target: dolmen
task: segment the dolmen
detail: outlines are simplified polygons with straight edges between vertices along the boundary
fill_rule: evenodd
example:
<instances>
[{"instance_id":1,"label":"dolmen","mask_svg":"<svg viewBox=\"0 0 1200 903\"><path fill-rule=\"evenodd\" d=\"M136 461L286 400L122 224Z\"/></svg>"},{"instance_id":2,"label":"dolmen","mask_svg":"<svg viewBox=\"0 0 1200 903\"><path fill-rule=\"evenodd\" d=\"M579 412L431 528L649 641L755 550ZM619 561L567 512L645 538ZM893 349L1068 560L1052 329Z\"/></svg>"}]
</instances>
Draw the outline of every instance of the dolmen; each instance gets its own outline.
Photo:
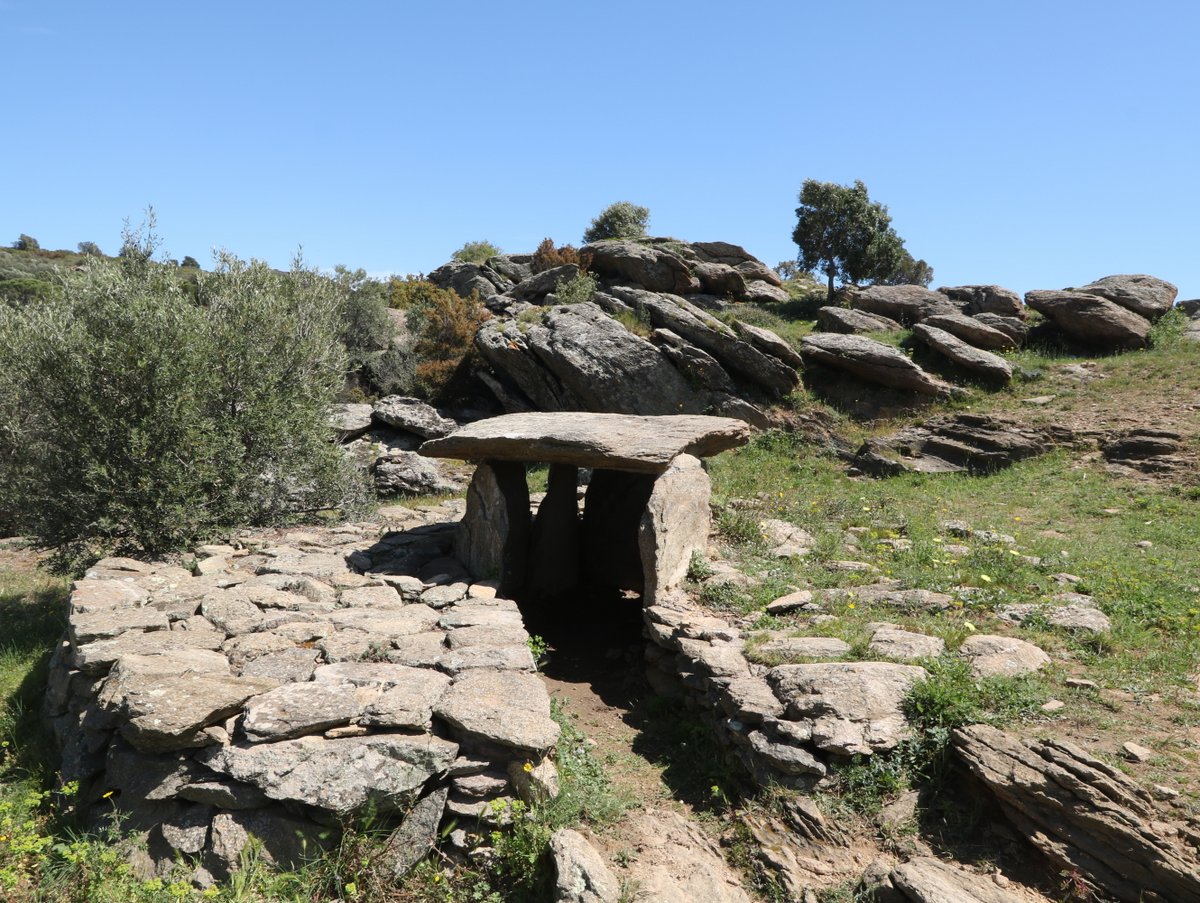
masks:
<instances>
[{"instance_id":1,"label":"dolmen","mask_svg":"<svg viewBox=\"0 0 1200 903\"><path fill-rule=\"evenodd\" d=\"M684 579L693 551L705 551L710 524L711 483L700 459L747 443L751 428L741 420L701 415L641 416L575 412L513 414L481 421L421 445L422 455L478 462L455 544L456 555L474 579L497 579L502 594L515 598L543 598L584 583L611 586L640 593L646 605ZM532 517L525 467L532 463L550 464L546 496ZM579 475L582 468L590 469L582 515L578 508Z\"/></svg>"}]
</instances>

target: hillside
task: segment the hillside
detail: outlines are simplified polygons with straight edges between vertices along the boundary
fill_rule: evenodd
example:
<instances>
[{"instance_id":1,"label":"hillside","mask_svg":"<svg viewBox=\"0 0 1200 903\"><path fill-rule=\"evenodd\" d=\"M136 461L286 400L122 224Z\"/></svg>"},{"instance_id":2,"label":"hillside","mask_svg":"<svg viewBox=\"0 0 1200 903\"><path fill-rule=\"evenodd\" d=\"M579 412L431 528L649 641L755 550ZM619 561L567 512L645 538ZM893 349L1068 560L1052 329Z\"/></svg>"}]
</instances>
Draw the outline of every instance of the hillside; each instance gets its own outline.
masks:
<instances>
[{"instance_id":1,"label":"hillside","mask_svg":"<svg viewBox=\"0 0 1200 903\"><path fill-rule=\"evenodd\" d=\"M44 792L55 770L38 727L50 648L61 633L66 584L34 573L35 553L9 539L0 558L0 616L15 627L1 657L0 887L18 899L123 899L596 900L922 901L1189 900L1200 884L1200 345L1190 337L1192 306L1172 307L1161 279L1118 277L1022 299L995 286L847 290L832 306L810 284L787 282L735 244L656 239L589 244L575 261L540 268L530 254L446 265L429 279L488 311L450 399L381 399L341 407L336 436L376 467L428 467L427 498L396 499L356 524L231 531L221 541L160 563L107 558L75 589L68 642L50 664L50 706L81 808L123 810L149 846L136 872L121 871L108 838L67 843L56 818L70 801ZM754 427L746 444L707 458L713 531L692 550L686 576L664 590L618 576L623 552L606 527L649 483L597 464L588 478L543 463L532 450L506 471L483 451L441 479L436 438L487 413L678 415ZM200 716L168 712L150 725L145 700L177 679L150 660L171 653L245 691ZM480 569L453 537L462 518L484 548L522 516L533 522L529 587ZM375 782L345 790L373 750L420 741L429 748L411 796L386 796ZM307 750L360 747L324 779L241 759L286 746ZM404 706L369 694L387 668L421 672ZM558 568L590 544L611 567L562 583ZM298 835L327 849L308 867L273 878L261 862L299 863ZM343 696L329 699L313 669L335 676ZM507 689L466 693L489 676ZM557 578L556 593L528 588Z\"/></svg>"}]
</instances>

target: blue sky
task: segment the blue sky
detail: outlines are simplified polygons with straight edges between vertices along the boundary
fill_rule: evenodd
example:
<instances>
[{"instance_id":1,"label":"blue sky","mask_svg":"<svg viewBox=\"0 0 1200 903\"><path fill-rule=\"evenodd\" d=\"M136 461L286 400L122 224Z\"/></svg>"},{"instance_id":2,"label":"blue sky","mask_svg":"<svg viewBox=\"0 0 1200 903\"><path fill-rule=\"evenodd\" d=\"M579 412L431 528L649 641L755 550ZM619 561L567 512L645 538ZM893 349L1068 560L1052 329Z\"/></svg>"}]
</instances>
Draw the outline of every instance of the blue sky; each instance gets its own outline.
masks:
<instances>
[{"instance_id":1,"label":"blue sky","mask_svg":"<svg viewBox=\"0 0 1200 903\"><path fill-rule=\"evenodd\" d=\"M1183 298L1200 297L1200 67L1195 63L1200 7L1186 2L890 2L609 2L602 4L441 2L99 2L95 0L0 0L0 73L6 86L0 158L0 242L28 232L46 247L73 247L83 239L115 252L122 223L154 205L166 251L207 261L214 246L284 267L298 248L318 267L342 263L376 273L429 271L467 240L487 239L512 252L529 251L545 236L576 243L593 215L622 198L650 207L653 234L740 243L769 263L793 257L796 195L805 178L848 183L860 178L889 210L910 251L934 265L936 285L996 281L1021 291L1080 284L1110 273L1148 272L1176 282Z\"/></svg>"}]
</instances>

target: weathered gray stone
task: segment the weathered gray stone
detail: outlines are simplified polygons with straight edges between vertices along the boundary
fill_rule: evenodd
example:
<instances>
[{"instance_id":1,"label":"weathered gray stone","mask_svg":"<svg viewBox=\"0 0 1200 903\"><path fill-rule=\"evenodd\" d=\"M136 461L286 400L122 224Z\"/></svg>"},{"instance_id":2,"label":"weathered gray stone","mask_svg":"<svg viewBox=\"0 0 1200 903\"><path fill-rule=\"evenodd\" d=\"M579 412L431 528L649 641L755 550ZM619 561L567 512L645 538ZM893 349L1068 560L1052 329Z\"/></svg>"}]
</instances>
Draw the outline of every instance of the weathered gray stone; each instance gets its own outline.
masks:
<instances>
[{"instance_id":1,"label":"weathered gray stone","mask_svg":"<svg viewBox=\"0 0 1200 903\"><path fill-rule=\"evenodd\" d=\"M549 469L546 495L539 504L532 528L530 555L531 564L526 597L532 601L545 599L578 586L579 582L581 527L577 493L578 483L578 469L572 465L554 464ZM455 630L449 639L452 649L466 644L467 636ZM503 644L509 640L494 640Z\"/></svg>"},{"instance_id":2,"label":"weathered gray stone","mask_svg":"<svg viewBox=\"0 0 1200 903\"><path fill-rule=\"evenodd\" d=\"M396 638L429 631L439 619L439 612L418 602L395 608L384 609L358 608L339 609L329 613L328 618L338 628L365 631L385 645Z\"/></svg>"},{"instance_id":3,"label":"weathered gray stone","mask_svg":"<svg viewBox=\"0 0 1200 903\"><path fill-rule=\"evenodd\" d=\"M591 256L590 270L600 276L627 280L650 291L667 292L682 294L698 291L701 287L700 281L692 276L688 266L680 257L666 249L651 247L631 240L608 240L586 244L579 252Z\"/></svg>"},{"instance_id":4,"label":"weathered gray stone","mask_svg":"<svg viewBox=\"0 0 1200 903\"><path fill-rule=\"evenodd\" d=\"M1053 740L1020 740L988 725L975 725L954 731L954 748L969 769L993 791L1014 826L1061 868L1075 872L1109 896L1131 903L1154 898L1164 901L1200 900L1200 857L1191 839L1195 829L1170 822L1171 817L1155 806L1150 794L1121 772L1070 743Z\"/></svg>"},{"instance_id":5,"label":"weathered gray stone","mask_svg":"<svg viewBox=\"0 0 1200 903\"><path fill-rule=\"evenodd\" d=\"M206 619L230 636L237 636L254 632L262 628L264 617L260 608L237 590L233 589L206 596L201 605L201 612Z\"/></svg>"},{"instance_id":6,"label":"weathered gray stone","mask_svg":"<svg viewBox=\"0 0 1200 903\"><path fill-rule=\"evenodd\" d=\"M785 706L775 695L770 686L765 680L757 677L746 676L734 679L720 689L720 698L722 706L729 715L747 724L759 724L767 717L777 717L783 714Z\"/></svg>"},{"instance_id":7,"label":"weathered gray stone","mask_svg":"<svg viewBox=\"0 0 1200 903\"><path fill-rule=\"evenodd\" d=\"M1111 621L1105 614L1093 605L1076 603L1053 609L1048 613L1048 621L1051 625L1062 629L1090 633L1096 635L1108 633L1111 629Z\"/></svg>"},{"instance_id":8,"label":"weathered gray stone","mask_svg":"<svg viewBox=\"0 0 1200 903\"><path fill-rule=\"evenodd\" d=\"M374 419L389 426L401 429L425 438L438 438L448 434L457 428L456 422L439 414L432 406L415 398L396 395L390 395L376 401L372 408Z\"/></svg>"},{"instance_id":9,"label":"weathered gray stone","mask_svg":"<svg viewBox=\"0 0 1200 903\"><path fill-rule=\"evenodd\" d=\"M118 607L81 613L73 613L68 620L69 635L73 644L80 646L102 640L114 638L130 631L165 631L170 627L167 616L154 608L145 607Z\"/></svg>"},{"instance_id":10,"label":"weathered gray stone","mask_svg":"<svg viewBox=\"0 0 1200 903\"><path fill-rule=\"evenodd\" d=\"M203 734L203 729L237 713L247 699L278 686L275 681L263 678L234 677L212 673L181 672L168 656L126 656L118 662L98 695L97 702L101 709L117 717L120 722L120 731L133 746L143 752L162 752L204 745L212 741ZM159 662L133 661L138 658L163 660Z\"/></svg>"},{"instance_id":11,"label":"weathered gray stone","mask_svg":"<svg viewBox=\"0 0 1200 903\"><path fill-rule=\"evenodd\" d=\"M122 798L131 800L160 801L174 798L184 786L195 780L199 769L187 754L167 753L159 755L148 755L138 751L121 739L117 739L109 746L106 758L104 779L108 788L120 791Z\"/></svg>"},{"instance_id":12,"label":"weathered gray stone","mask_svg":"<svg viewBox=\"0 0 1200 903\"><path fill-rule=\"evenodd\" d=\"M717 359L704 350L690 343L669 329L654 329L650 337L662 353L686 379L712 392L731 393L736 391L733 381Z\"/></svg>"},{"instance_id":13,"label":"weathered gray stone","mask_svg":"<svg viewBox=\"0 0 1200 903\"><path fill-rule=\"evenodd\" d=\"M1017 343L1010 334L980 321L974 317L956 313L934 315L922 321L923 325L936 328L949 333L977 348L992 350L1009 350L1017 347Z\"/></svg>"},{"instance_id":14,"label":"weathered gray stone","mask_svg":"<svg viewBox=\"0 0 1200 903\"><path fill-rule=\"evenodd\" d=\"M190 631L157 630L152 632L132 631L124 633L112 639L101 640L76 647L69 656L70 663L88 676L95 676L107 672L111 666L123 656L137 654L176 654L190 649L213 650L219 648L224 639L224 633L209 633L197 634Z\"/></svg>"},{"instance_id":15,"label":"weathered gray stone","mask_svg":"<svg viewBox=\"0 0 1200 903\"><path fill-rule=\"evenodd\" d=\"M900 332L905 328L893 319L859 310L830 305L819 308L816 315L817 326L820 331L845 334L861 334L875 332Z\"/></svg>"},{"instance_id":16,"label":"weathered gray stone","mask_svg":"<svg viewBox=\"0 0 1200 903\"><path fill-rule=\"evenodd\" d=\"M870 653L892 659L910 661L922 658L931 658L939 656L945 652L946 644L940 637L932 636L896 629L885 628L874 631L868 647Z\"/></svg>"},{"instance_id":17,"label":"weathered gray stone","mask_svg":"<svg viewBox=\"0 0 1200 903\"><path fill-rule=\"evenodd\" d=\"M432 716L432 710L451 684L451 679L444 674L425 668L404 668L405 678L385 688L381 695L368 705L361 718L361 723L375 727L409 729L427 729Z\"/></svg>"},{"instance_id":18,"label":"weathered gray stone","mask_svg":"<svg viewBox=\"0 0 1200 903\"><path fill-rule=\"evenodd\" d=\"M185 785L178 790L178 798L227 810L245 810L261 808L268 803L268 797L255 787L230 780L207 780Z\"/></svg>"},{"instance_id":19,"label":"weathered gray stone","mask_svg":"<svg viewBox=\"0 0 1200 903\"><path fill-rule=\"evenodd\" d=\"M802 748L791 744L775 742L771 740L760 731L752 731L747 736L752 752L772 768L785 774L792 775L808 774L822 776L826 774L827 769L813 754Z\"/></svg>"},{"instance_id":20,"label":"weathered gray stone","mask_svg":"<svg viewBox=\"0 0 1200 903\"><path fill-rule=\"evenodd\" d=\"M246 704L243 730L252 741L268 741L290 739L308 734L319 733L329 728L349 723L361 714L363 706L355 694L355 685L350 683L335 683L322 681L285 685L253 698Z\"/></svg>"},{"instance_id":21,"label":"weathered gray stone","mask_svg":"<svg viewBox=\"0 0 1200 903\"><path fill-rule=\"evenodd\" d=\"M454 486L443 479L436 462L414 451L390 451L386 456L380 457L373 465L372 474L376 488L380 492L386 494L421 495L433 494L450 490Z\"/></svg>"},{"instance_id":22,"label":"weathered gray stone","mask_svg":"<svg viewBox=\"0 0 1200 903\"><path fill-rule=\"evenodd\" d=\"M272 743L210 749L197 754L201 762L219 773L258 787L271 799L299 802L340 813L350 812L371 801L382 810L404 808L429 778L444 772L457 755L458 745L432 736L380 735L329 740L312 736Z\"/></svg>"},{"instance_id":23,"label":"weathered gray stone","mask_svg":"<svg viewBox=\"0 0 1200 903\"><path fill-rule=\"evenodd\" d=\"M446 650L446 635L440 630L393 638L392 643L394 648L386 653L387 661L395 664L414 667L429 668L434 667Z\"/></svg>"},{"instance_id":24,"label":"weathered gray stone","mask_svg":"<svg viewBox=\"0 0 1200 903\"><path fill-rule=\"evenodd\" d=\"M935 314L957 312L960 308L944 295L916 285L873 285L862 287L853 287L848 291L850 307L889 318L905 325L911 325Z\"/></svg>"},{"instance_id":25,"label":"weathered gray stone","mask_svg":"<svg viewBox=\"0 0 1200 903\"><path fill-rule=\"evenodd\" d=\"M1017 638L995 635L977 635L964 640L959 649L959 654L967 659L975 677L1003 676L1012 677L1034 673L1050 662L1049 656L1037 646Z\"/></svg>"},{"instance_id":26,"label":"weathered gray stone","mask_svg":"<svg viewBox=\"0 0 1200 903\"><path fill-rule=\"evenodd\" d=\"M450 289L462 297L467 298L473 293L478 293L481 297L486 298L512 288L511 283L499 273L485 265L461 261L451 261L432 271L427 279L442 288Z\"/></svg>"},{"instance_id":27,"label":"weathered gray stone","mask_svg":"<svg viewBox=\"0 0 1200 903\"><path fill-rule=\"evenodd\" d=\"M785 636L774 636L756 649L758 655L765 657L835 659L849 655L851 648L849 644L837 638L811 636L805 637Z\"/></svg>"},{"instance_id":28,"label":"weathered gray stone","mask_svg":"<svg viewBox=\"0 0 1200 903\"><path fill-rule=\"evenodd\" d=\"M448 584L435 586L424 591L420 597L420 602L434 609L442 609L466 598L468 588L468 584L464 582L456 582Z\"/></svg>"},{"instance_id":29,"label":"weathered gray stone","mask_svg":"<svg viewBox=\"0 0 1200 903\"><path fill-rule=\"evenodd\" d=\"M561 828L550 837L550 846L555 868L555 903L618 903L621 896L621 885L598 851L579 833L571 829Z\"/></svg>"},{"instance_id":30,"label":"weathered gray stone","mask_svg":"<svg viewBox=\"0 0 1200 903\"><path fill-rule=\"evenodd\" d=\"M116 609L136 608L148 603L150 595L148 591L129 580L119 579L93 579L85 578L74 582L70 602L70 611L72 616Z\"/></svg>"},{"instance_id":31,"label":"weathered gray stone","mask_svg":"<svg viewBox=\"0 0 1200 903\"><path fill-rule=\"evenodd\" d=\"M892 388L914 392L925 395L944 396L955 394L954 387L928 374L896 348L861 336L832 333L820 333L807 336L802 340L800 352L805 359L850 373L854 376Z\"/></svg>"},{"instance_id":32,"label":"weathered gray stone","mask_svg":"<svg viewBox=\"0 0 1200 903\"><path fill-rule=\"evenodd\" d=\"M893 884L913 903L1026 903L1028 897L1023 894L1019 895L1001 887L988 877L974 873L930 857L920 857L896 866L890 876Z\"/></svg>"},{"instance_id":33,"label":"weathered gray stone","mask_svg":"<svg viewBox=\"0 0 1200 903\"><path fill-rule=\"evenodd\" d=\"M657 477L638 529L638 541L645 583L643 596L644 604L653 605L660 594L673 589L686 577L692 554L705 551L711 522L709 503L711 495L711 482L699 459L683 453L673 460L667 470Z\"/></svg>"},{"instance_id":34,"label":"weathered gray stone","mask_svg":"<svg viewBox=\"0 0 1200 903\"><path fill-rule=\"evenodd\" d=\"M1107 349L1141 348L1147 344L1151 324L1149 320L1114 302L1097 295L1071 291L1031 291L1024 296L1027 305L1048 317L1067 334L1081 341Z\"/></svg>"},{"instance_id":35,"label":"weathered gray stone","mask_svg":"<svg viewBox=\"0 0 1200 903\"><path fill-rule=\"evenodd\" d=\"M820 749L843 755L868 754L893 748L907 733L908 727L902 708L903 700L915 682L927 676L922 667L875 662L847 662L843 663L784 665L771 669L766 677L778 697L787 703L787 716L794 720L811 720L813 743Z\"/></svg>"},{"instance_id":36,"label":"weathered gray stone","mask_svg":"<svg viewBox=\"0 0 1200 903\"><path fill-rule=\"evenodd\" d=\"M499 672L472 670L460 675L434 708L434 714L448 723L465 739L478 739L541 755L556 742L561 729L550 717L549 697L544 684L535 674L512 671Z\"/></svg>"},{"instance_id":37,"label":"weathered gray stone","mask_svg":"<svg viewBox=\"0 0 1200 903\"><path fill-rule=\"evenodd\" d=\"M689 415L646 417L612 414L560 412L507 415L474 423L441 440L428 441L421 447L424 454L468 460L492 460L554 463L646 473L662 473L680 453L702 458L747 443L750 429L743 423L732 419Z\"/></svg>"},{"instance_id":38,"label":"weathered gray stone","mask_svg":"<svg viewBox=\"0 0 1200 903\"><path fill-rule=\"evenodd\" d=\"M948 332L925 323L918 323L912 328L915 337L959 366L977 373L987 379L1001 383L1010 382L1012 375L1012 367L1007 361L997 355L970 345Z\"/></svg>"},{"instance_id":39,"label":"weathered gray stone","mask_svg":"<svg viewBox=\"0 0 1200 903\"><path fill-rule=\"evenodd\" d=\"M364 404L334 404L329 415L329 424L339 442L347 442L367 432L371 426L372 405Z\"/></svg>"},{"instance_id":40,"label":"weathered gray stone","mask_svg":"<svg viewBox=\"0 0 1200 903\"><path fill-rule=\"evenodd\" d=\"M803 360L795 349L778 335L770 330L745 323L740 320L733 319L733 330L742 338L760 350L795 368L803 368Z\"/></svg>"},{"instance_id":41,"label":"weathered gray stone","mask_svg":"<svg viewBox=\"0 0 1200 903\"><path fill-rule=\"evenodd\" d=\"M528 646L523 642L515 645L479 645L447 651L438 660L435 666L451 675L457 675L463 672L478 669L489 669L509 671L535 671L535 662Z\"/></svg>"},{"instance_id":42,"label":"weathered gray stone","mask_svg":"<svg viewBox=\"0 0 1200 903\"><path fill-rule=\"evenodd\" d=\"M223 875L240 870L243 851L253 836L261 842L261 856L268 863L280 869L298 869L318 856L330 843L327 832L311 821L298 818L280 810L258 810L250 812L221 812L213 818L207 851L217 863L218 871Z\"/></svg>"},{"instance_id":43,"label":"weathered gray stone","mask_svg":"<svg viewBox=\"0 0 1200 903\"><path fill-rule=\"evenodd\" d=\"M397 880L405 875L428 854L436 842L449 791L445 786L428 794L414 805L405 816L401 824L389 836L381 853L381 865Z\"/></svg>"},{"instance_id":44,"label":"weathered gray stone","mask_svg":"<svg viewBox=\"0 0 1200 903\"><path fill-rule=\"evenodd\" d=\"M963 314L971 317L983 313L1021 319L1026 315L1019 294L1009 289L995 285L966 285L953 287L940 287L935 291L944 295L961 308Z\"/></svg>"},{"instance_id":45,"label":"weathered gray stone","mask_svg":"<svg viewBox=\"0 0 1200 903\"><path fill-rule=\"evenodd\" d=\"M1152 276L1141 274L1108 276L1072 290L1105 298L1153 322L1160 318L1172 308L1178 294L1177 286Z\"/></svg>"},{"instance_id":46,"label":"weathered gray stone","mask_svg":"<svg viewBox=\"0 0 1200 903\"><path fill-rule=\"evenodd\" d=\"M477 467L467 495L466 512L458 528L455 544L458 557L473 578L498 578L504 591L510 594L524 585L532 524L530 515L528 490L523 465L510 461L486 461ZM453 436L436 442L454 442ZM461 453L461 449L451 449L452 454Z\"/></svg>"}]
</instances>

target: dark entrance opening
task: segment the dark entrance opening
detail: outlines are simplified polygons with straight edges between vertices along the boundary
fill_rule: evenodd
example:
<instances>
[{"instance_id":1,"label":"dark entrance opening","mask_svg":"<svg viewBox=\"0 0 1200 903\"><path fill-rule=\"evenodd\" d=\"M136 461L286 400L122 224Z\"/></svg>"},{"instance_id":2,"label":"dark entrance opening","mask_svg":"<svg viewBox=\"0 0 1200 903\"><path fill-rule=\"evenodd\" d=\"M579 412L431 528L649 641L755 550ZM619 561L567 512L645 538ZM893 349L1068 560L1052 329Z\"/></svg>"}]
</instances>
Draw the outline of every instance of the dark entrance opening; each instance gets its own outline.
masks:
<instances>
[{"instance_id":1,"label":"dark entrance opening","mask_svg":"<svg viewBox=\"0 0 1200 903\"><path fill-rule=\"evenodd\" d=\"M655 475L598 469L585 473L586 490L580 495L581 471L572 465L550 465L546 493L533 518L523 582L513 595L521 609L529 634L543 639L552 648L542 669L549 675L565 680L592 679L605 667L625 669L630 658L640 663L643 649L643 597L645 578L638 536L640 523L654 485Z\"/></svg>"}]
</instances>

